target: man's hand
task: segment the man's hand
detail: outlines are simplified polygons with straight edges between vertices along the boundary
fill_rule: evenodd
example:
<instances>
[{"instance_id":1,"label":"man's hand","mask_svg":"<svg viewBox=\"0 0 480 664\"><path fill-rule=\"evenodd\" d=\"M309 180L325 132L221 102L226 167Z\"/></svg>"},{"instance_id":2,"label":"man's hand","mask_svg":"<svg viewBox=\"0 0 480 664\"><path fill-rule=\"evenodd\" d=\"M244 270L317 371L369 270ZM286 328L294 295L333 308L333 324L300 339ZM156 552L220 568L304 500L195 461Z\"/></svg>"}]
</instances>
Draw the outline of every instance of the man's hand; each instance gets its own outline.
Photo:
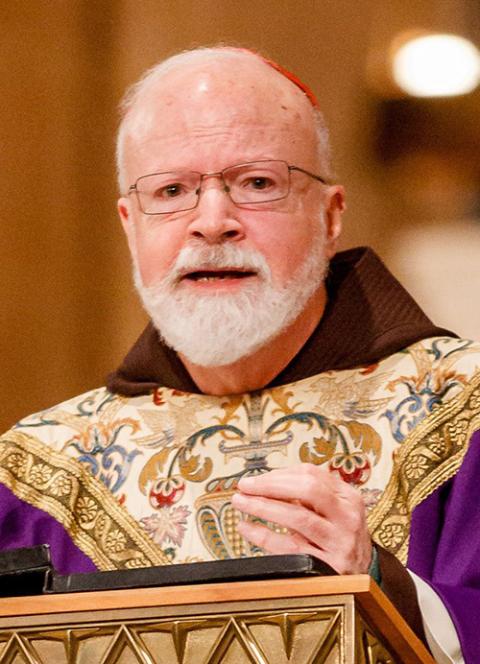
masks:
<instances>
[{"instance_id":1,"label":"man's hand","mask_svg":"<svg viewBox=\"0 0 480 664\"><path fill-rule=\"evenodd\" d=\"M286 534L276 533L264 526L241 520L237 529L245 538L272 554L310 554L326 562L340 574L352 574L367 573L372 558L372 545L366 522L365 507L360 492L339 478L337 474L320 467L305 463L288 468L279 469L254 477L247 477L239 480L239 492L232 497L233 506L243 512L280 525L288 529Z\"/></svg>"}]
</instances>

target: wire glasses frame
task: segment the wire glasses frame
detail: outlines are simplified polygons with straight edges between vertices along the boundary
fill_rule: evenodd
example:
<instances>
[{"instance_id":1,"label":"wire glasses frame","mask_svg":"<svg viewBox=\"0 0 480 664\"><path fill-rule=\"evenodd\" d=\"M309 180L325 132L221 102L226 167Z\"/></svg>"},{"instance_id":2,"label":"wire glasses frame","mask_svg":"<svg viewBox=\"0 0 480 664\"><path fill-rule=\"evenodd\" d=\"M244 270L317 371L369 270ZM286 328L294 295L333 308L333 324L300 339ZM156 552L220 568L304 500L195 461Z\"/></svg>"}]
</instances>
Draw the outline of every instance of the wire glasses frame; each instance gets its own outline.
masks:
<instances>
[{"instance_id":1,"label":"wire glasses frame","mask_svg":"<svg viewBox=\"0 0 480 664\"><path fill-rule=\"evenodd\" d=\"M289 164L282 160L261 160L230 166L220 171L203 173L184 170L152 173L139 177L134 184L130 185L127 194L135 192L140 210L147 215L164 215L191 210L197 207L202 189L203 180L210 177L221 178L224 192L228 194L233 203L238 206L254 206L285 199L290 193L292 171L298 171L324 184L329 184L326 179L300 167Z\"/></svg>"}]
</instances>

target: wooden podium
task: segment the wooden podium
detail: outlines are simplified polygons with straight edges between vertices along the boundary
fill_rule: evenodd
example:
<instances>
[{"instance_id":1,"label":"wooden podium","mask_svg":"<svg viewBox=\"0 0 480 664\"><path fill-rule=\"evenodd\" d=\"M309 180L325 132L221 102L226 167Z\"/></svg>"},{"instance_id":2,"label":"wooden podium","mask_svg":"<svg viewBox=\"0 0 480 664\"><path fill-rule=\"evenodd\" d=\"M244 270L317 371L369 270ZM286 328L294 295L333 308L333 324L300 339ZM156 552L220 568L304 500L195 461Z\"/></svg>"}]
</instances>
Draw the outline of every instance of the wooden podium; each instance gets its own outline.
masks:
<instances>
[{"instance_id":1,"label":"wooden podium","mask_svg":"<svg viewBox=\"0 0 480 664\"><path fill-rule=\"evenodd\" d=\"M0 600L0 664L335 664L433 664L433 659L370 577L362 576L326 577L260 581L48 595Z\"/></svg>"}]
</instances>

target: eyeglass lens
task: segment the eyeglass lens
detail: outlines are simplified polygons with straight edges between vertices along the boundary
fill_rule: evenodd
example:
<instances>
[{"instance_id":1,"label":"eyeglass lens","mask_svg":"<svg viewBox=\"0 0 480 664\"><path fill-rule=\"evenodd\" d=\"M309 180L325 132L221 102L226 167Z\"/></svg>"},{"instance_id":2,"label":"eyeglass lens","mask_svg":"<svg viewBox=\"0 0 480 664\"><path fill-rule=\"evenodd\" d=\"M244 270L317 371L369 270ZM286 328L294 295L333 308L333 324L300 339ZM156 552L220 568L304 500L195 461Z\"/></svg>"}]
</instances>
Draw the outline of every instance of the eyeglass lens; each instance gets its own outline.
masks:
<instances>
[{"instance_id":1,"label":"eyeglass lens","mask_svg":"<svg viewBox=\"0 0 480 664\"><path fill-rule=\"evenodd\" d=\"M240 205L245 204L261 204L281 199L287 196L289 192L289 169L286 162L273 160L255 162L229 167L218 173L206 174L182 170L153 174L140 177L136 184L136 190L141 209L145 214L166 214L191 209L196 207L201 190L203 179L211 177L218 177L222 179L224 188L233 202Z\"/></svg>"}]
</instances>

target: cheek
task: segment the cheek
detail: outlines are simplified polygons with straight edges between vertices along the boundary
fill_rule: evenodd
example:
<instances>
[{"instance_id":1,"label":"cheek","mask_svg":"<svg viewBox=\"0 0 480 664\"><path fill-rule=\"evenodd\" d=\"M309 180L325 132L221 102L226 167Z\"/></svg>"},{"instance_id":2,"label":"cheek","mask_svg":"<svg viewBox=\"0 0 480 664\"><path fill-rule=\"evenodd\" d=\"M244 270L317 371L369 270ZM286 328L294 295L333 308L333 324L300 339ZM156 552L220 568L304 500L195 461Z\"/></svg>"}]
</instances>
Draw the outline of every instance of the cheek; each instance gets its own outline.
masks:
<instances>
[{"instance_id":1,"label":"cheek","mask_svg":"<svg viewBox=\"0 0 480 664\"><path fill-rule=\"evenodd\" d=\"M300 205L293 209L291 205L288 210L272 213L264 217L261 222L250 225L250 236L259 251L263 253L274 275L282 278L288 278L294 273L309 253L312 246L313 238L320 228L320 213L318 205L312 205L309 210L305 205Z\"/></svg>"},{"instance_id":2,"label":"cheek","mask_svg":"<svg viewBox=\"0 0 480 664\"><path fill-rule=\"evenodd\" d=\"M305 210L298 214L277 215L273 218L265 217L261 223L251 227L254 237L253 242L257 249L263 253L272 271L273 276L282 283L290 278L303 262L311 249L313 235L318 228L316 219L306 223Z\"/></svg>"},{"instance_id":3,"label":"cheek","mask_svg":"<svg viewBox=\"0 0 480 664\"><path fill-rule=\"evenodd\" d=\"M136 249L138 265L143 284L149 286L162 279L167 273L174 261L180 248L176 246L174 239L167 233L164 230L155 232L150 231L146 232L137 231L136 236Z\"/></svg>"}]
</instances>

